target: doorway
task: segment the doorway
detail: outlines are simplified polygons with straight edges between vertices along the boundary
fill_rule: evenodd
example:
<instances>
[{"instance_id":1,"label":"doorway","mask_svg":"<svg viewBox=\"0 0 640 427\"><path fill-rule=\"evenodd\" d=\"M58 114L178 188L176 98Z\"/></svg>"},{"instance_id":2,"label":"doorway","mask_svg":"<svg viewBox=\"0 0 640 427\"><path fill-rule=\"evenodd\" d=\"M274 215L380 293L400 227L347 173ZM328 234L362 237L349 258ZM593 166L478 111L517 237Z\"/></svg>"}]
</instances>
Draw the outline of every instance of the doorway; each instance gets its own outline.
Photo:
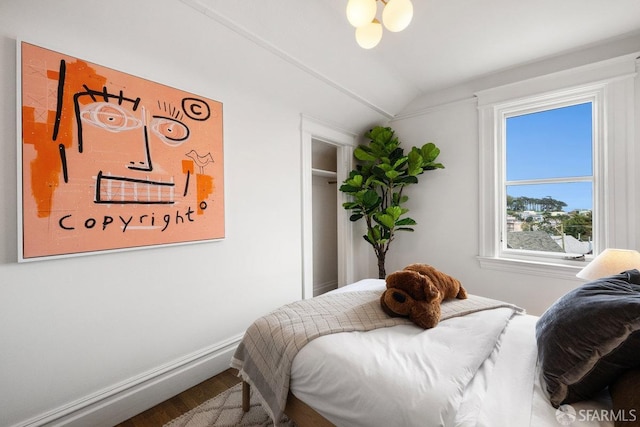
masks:
<instances>
[{"instance_id":1,"label":"doorway","mask_svg":"<svg viewBox=\"0 0 640 427\"><path fill-rule=\"evenodd\" d=\"M341 204L346 200L344 194L338 191L341 182L345 180L352 167L353 150L356 144L356 136L302 115L301 133L302 147L302 250L302 298L306 299L340 286L353 282L353 236L351 223Z\"/></svg>"}]
</instances>

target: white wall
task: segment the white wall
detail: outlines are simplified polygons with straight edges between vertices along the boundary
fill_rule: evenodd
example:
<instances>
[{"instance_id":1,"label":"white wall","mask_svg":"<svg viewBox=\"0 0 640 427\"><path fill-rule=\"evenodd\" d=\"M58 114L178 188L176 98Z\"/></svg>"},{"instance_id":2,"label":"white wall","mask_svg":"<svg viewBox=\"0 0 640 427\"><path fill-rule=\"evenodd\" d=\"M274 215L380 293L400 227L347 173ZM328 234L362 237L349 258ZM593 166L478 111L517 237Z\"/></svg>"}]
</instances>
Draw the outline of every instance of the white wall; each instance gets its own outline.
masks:
<instances>
[{"instance_id":1,"label":"white wall","mask_svg":"<svg viewBox=\"0 0 640 427\"><path fill-rule=\"evenodd\" d=\"M600 46L569 57L555 58L468 83L441 93L417 98L391 125L406 146L419 145L429 141L436 143L442 150L439 160L445 165L446 169L427 172L421 176L419 184L408 189L410 214L418 223L413 234L399 236L388 256L387 273L400 269L412 262L423 262L431 264L461 280L467 289L473 293L513 302L527 309L529 313L539 315L559 297L583 283L577 279L569 280L479 268L478 251L479 156L478 115L473 92L532 77L587 64L634 51L613 44L604 49ZM640 124L640 95L635 95L635 136L627 141L615 141L638 147ZM639 186L632 182L632 204L640 202ZM636 223L634 233L637 242L640 230ZM635 165L639 159L640 150L635 149ZM636 88L639 82L636 76ZM637 49L637 42L632 49Z\"/></svg>"},{"instance_id":2,"label":"white wall","mask_svg":"<svg viewBox=\"0 0 640 427\"><path fill-rule=\"evenodd\" d=\"M256 317L301 296L301 258L300 113L358 133L367 125L382 120L378 114L176 0L112 0L105 2L77 0L2 0L0 8L0 200L0 426L30 426L68 422L78 425L112 425L228 367L230 354L244 330ZM223 102L224 114L226 237L225 241L17 264L16 161L16 38Z\"/></svg>"}]
</instances>

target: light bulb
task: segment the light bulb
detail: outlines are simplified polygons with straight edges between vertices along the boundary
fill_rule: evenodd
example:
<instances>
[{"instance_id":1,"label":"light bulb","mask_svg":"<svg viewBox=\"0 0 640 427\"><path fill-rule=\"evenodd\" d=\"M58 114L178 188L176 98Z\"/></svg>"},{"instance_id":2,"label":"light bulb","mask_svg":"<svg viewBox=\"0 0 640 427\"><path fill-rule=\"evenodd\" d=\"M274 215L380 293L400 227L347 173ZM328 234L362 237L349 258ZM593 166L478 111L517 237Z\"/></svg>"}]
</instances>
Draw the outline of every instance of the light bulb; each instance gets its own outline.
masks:
<instances>
[{"instance_id":1,"label":"light bulb","mask_svg":"<svg viewBox=\"0 0 640 427\"><path fill-rule=\"evenodd\" d=\"M377 10L377 5L376 0L349 0L347 4L346 15L347 13L347 18L351 25L357 28L363 25L370 24L375 17Z\"/></svg>"},{"instance_id":2,"label":"light bulb","mask_svg":"<svg viewBox=\"0 0 640 427\"><path fill-rule=\"evenodd\" d=\"M381 40L383 31L382 26L378 20L374 19L373 21L365 25L356 28L356 40L359 46L365 49L370 49L376 46Z\"/></svg>"},{"instance_id":3,"label":"light bulb","mask_svg":"<svg viewBox=\"0 0 640 427\"><path fill-rule=\"evenodd\" d=\"M385 27L392 32L398 32L404 30L411 22L413 15L413 6L410 0L389 0L383 10L382 15L382 19Z\"/></svg>"}]
</instances>

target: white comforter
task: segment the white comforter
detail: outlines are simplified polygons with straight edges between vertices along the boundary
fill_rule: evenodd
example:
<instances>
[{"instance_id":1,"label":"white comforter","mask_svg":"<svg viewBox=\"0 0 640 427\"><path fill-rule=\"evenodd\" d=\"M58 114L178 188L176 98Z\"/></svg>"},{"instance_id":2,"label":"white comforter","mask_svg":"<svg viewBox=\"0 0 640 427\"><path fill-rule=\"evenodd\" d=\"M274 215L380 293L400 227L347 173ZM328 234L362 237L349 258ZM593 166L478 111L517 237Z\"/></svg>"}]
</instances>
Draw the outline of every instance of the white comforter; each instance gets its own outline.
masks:
<instances>
[{"instance_id":1,"label":"white comforter","mask_svg":"<svg viewBox=\"0 0 640 427\"><path fill-rule=\"evenodd\" d=\"M557 427L561 425L556 418L556 411L547 401L536 374L535 317L515 314L509 307L475 313L441 322L437 327L426 331L412 325L403 325L366 332L339 333L318 338L303 347L293 361L290 388L294 394L339 427L361 426L478 426L495 427L506 426ZM369 279L336 291L384 289L384 281ZM574 408L606 409L607 401L581 403ZM578 418L571 426L599 426L612 424L582 422Z\"/></svg>"}]
</instances>

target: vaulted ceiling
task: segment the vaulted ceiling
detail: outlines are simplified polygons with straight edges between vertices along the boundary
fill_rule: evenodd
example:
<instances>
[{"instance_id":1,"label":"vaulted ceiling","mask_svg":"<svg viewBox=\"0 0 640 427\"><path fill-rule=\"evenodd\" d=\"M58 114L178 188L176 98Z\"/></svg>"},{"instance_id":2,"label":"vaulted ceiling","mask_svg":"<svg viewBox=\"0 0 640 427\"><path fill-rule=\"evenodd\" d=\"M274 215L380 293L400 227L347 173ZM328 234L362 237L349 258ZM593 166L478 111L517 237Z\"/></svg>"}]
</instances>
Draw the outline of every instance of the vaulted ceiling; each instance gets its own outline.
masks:
<instances>
[{"instance_id":1,"label":"vaulted ceiling","mask_svg":"<svg viewBox=\"0 0 640 427\"><path fill-rule=\"evenodd\" d=\"M355 42L354 29L347 21L345 13L347 0L181 0L292 64L367 104L388 117L393 117L418 97L529 63L570 54L599 45L616 46L620 51L611 54L624 54L640 50L640 0L413 0L414 18L409 27L400 33L384 32L381 44L370 50L361 49Z\"/></svg>"}]
</instances>

